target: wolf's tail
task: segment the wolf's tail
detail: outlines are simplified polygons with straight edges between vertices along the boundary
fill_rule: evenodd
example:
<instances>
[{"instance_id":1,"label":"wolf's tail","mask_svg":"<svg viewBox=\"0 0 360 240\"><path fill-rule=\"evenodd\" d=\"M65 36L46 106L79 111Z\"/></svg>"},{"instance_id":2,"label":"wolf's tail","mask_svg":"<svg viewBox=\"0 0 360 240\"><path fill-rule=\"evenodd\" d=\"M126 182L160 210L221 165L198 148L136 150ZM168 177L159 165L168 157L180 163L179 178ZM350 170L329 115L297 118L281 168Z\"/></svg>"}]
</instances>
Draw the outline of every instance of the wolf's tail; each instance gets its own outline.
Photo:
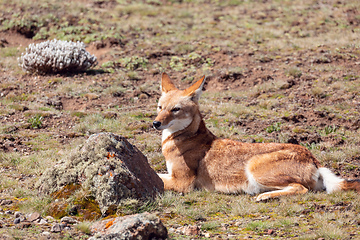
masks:
<instances>
[{"instance_id":1,"label":"wolf's tail","mask_svg":"<svg viewBox=\"0 0 360 240\"><path fill-rule=\"evenodd\" d=\"M349 180L343 179L337 176L327 168L319 168L319 172L320 178L318 178L322 180L322 187L326 189L327 193L329 193L337 191L342 191L355 190L355 191L360 193L360 179Z\"/></svg>"},{"instance_id":2,"label":"wolf's tail","mask_svg":"<svg viewBox=\"0 0 360 240\"><path fill-rule=\"evenodd\" d=\"M350 190L355 190L355 191L360 193L360 179L354 179L352 180L344 180L342 184L342 188L341 189L345 191Z\"/></svg>"}]
</instances>

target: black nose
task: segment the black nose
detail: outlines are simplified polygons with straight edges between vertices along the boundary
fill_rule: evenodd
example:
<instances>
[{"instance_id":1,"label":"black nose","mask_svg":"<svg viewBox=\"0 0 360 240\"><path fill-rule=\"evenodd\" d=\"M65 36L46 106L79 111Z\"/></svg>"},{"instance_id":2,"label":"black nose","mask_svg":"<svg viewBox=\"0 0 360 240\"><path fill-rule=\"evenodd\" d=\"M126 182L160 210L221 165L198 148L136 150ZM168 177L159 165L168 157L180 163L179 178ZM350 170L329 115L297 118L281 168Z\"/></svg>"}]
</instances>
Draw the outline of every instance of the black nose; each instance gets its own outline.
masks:
<instances>
[{"instance_id":1,"label":"black nose","mask_svg":"<svg viewBox=\"0 0 360 240\"><path fill-rule=\"evenodd\" d=\"M153 127L157 129L161 126L161 122L157 121L154 121L153 123Z\"/></svg>"}]
</instances>

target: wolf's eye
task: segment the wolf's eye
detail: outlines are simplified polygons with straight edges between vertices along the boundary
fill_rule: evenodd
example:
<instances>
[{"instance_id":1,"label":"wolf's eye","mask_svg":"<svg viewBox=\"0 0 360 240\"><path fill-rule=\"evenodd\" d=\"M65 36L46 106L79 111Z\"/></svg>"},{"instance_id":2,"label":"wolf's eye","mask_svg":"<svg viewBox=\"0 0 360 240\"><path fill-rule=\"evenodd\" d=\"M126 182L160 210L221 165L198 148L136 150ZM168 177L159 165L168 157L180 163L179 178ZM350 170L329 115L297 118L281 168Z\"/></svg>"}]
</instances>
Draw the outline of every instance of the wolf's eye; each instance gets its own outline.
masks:
<instances>
[{"instance_id":1,"label":"wolf's eye","mask_svg":"<svg viewBox=\"0 0 360 240\"><path fill-rule=\"evenodd\" d=\"M176 112L180 111L180 108L178 107L176 107L172 109L171 112Z\"/></svg>"},{"instance_id":2,"label":"wolf's eye","mask_svg":"<svg viewBox=\"0 0 360 240\"><path fill-rule=\"evenodd\" d=\"M158 106L158 109L161 110L163 108L160 106Z\"/></svg>"}]
</instances>

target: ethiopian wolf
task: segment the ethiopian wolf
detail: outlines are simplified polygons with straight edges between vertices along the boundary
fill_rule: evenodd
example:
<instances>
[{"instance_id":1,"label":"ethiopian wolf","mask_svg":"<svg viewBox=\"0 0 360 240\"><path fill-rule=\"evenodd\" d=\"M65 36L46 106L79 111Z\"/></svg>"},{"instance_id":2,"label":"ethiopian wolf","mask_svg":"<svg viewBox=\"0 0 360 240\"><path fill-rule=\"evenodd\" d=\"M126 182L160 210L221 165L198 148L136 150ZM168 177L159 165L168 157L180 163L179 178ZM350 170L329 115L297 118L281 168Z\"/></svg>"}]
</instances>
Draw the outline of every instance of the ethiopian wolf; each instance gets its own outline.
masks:
<instances>
[{"instance_id":1,"label":"ethiopian wolf","mask_svg":"<svg viewBox=\"0 0 360 240\"><path fill-rule=\"evenodd\" d=\"M201 115L198 102L205 82L205 75L186 90L177 89L167 74L163 72L161 83L162 94L158 103L158 114L153 123L154 128L162 131L162 151L165 157L168 174L159 174L164 183L165 190L172 190L180 192L188 192L196 188L227 193L233 193L244 192L250 194L259 194L255 200L260 201L286 195L303 194L310 190L325 190L329 193L342 190L355 190L360 193L360 180L346 180L337 176L328 169L321 166L318 160L304 147L299 145L276 143L250 143L218 138L207 129Z\"/></svg>"}]
</instances>

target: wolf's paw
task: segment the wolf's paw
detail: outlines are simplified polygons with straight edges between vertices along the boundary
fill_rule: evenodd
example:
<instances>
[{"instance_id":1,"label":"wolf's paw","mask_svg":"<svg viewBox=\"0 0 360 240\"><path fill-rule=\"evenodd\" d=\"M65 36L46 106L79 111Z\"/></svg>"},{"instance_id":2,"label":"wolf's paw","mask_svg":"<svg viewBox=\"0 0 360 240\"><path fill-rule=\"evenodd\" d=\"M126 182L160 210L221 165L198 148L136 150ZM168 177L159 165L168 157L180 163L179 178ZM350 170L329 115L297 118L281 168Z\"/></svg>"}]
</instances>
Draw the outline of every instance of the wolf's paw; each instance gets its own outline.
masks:
<instances>
[{"instance_id":1,"label":"wolf's paw","mask_svg":"<svg viewBox=\"0 0 360 240\"><path fill-rule=\"evenodd\" d=\"M257 201L255 202L260 202L268 200L271 196L270 195L266 193L261 193L263 194L258 195L255 200Z\"/></svg>"},{"instance_id":2,"label":"wolf's paw","mask_svg":"<svg viewBox=\"0 0 360 240\"><path fill-rule=\"evenodd\" d=\"M278 199L278 196L273 194L270 192L266 193L263 193L257 196L255 200L257 201L255 202L266 202L273 199Z\"/></svg>"}]
</instances>

